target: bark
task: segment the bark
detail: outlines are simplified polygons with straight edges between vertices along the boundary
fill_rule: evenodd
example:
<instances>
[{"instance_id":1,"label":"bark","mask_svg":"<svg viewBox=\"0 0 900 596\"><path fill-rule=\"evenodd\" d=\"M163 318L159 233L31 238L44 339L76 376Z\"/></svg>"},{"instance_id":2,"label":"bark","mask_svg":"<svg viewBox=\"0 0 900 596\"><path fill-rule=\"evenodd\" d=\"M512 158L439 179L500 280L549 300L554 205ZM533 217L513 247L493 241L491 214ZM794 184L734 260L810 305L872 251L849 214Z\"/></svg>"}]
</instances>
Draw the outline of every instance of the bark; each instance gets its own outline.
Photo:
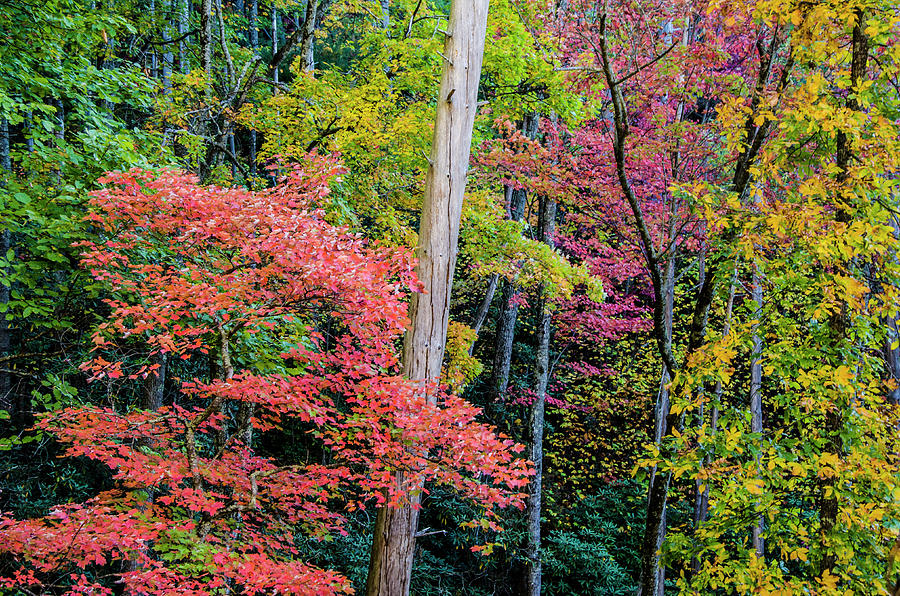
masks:
<instances>
[{"instance_id":1,"label":"bark","mask_svg":"<svg viewBox=\"0 0 900 596\"><path fill-rule=\"evenodd\" d=\"M473 321L472 328L477 336L487 317L494 297L499 279L499 274L494 273L488 280L488 284L485 293L485 297L477 310ZM474 347L474 341L469 350L469 355L472 355Z\"/></svg>"},{"instance_id":2,"label":"bark","mask_svg":"<svg viewBox=\"0 0 900 596\"><path fill-rule=\"evenodd\" d=\"M6 178L11 172L9 125L6 118L1 118L0 123L0 170L0 188L6 187ZM5 410L15 420L14 403L12 392L12 379L8 370L9 366L5 361L0 370L0 410ZM10 354L11 343L10 326L4 314L0 314L0 362ZM0 233L0 259L5 260L12 247L11 233L8 227L8 223L4 223ZM10 287L0 282L0 304L7 305L10 299ZM0 277L8 278L8 271L3 271Z\"/></svg>"},{"instance_id":3,"label":"bark","mask_svg":"<svg viewBox=\"0 0 900 596\"><path fill-rule=\"evenodd\" d=\"M176 0L168 0L165 12L164 23L162 33L162 39L164 43L164 50L162 62L162 74L163 90L166 95L171 94L171 79L174 63L174 56L171 46L171 18Z\"/></svg>"},{"instance_id":4,"label":"bark","mask_svg":"<svg viewBox=\"0 0 900 596\"><path fill-rule=\"evenodd\" d=\"M254 57L258 52L258 30L257 26L258 20L258 0L251 0L249 6L249 30L248 28L249 43ZM257 147L257 130L249 130L249 145L248 149L249 155L249 166L251 175L255 176L257 173L256 159Z\"/></svg>"},{"instance_id":5,"label":"bark","mask_svg":"<svg viewBox=\"0 0 900 596\"><path fill-rule=\"evenodd\" d=\"M497 334L490 386L494 397L499 400L506 392L508 387L514 339L518 310L518 304L513 301L518 292L518 288L515 278L511 280L503 279L501 295L501 308L498 320ZM521 221L524 215L527 198L526 190L512 188L509 192L509 206L508 211L509 219L516 221ZM523 131L526 137L530 139L536 138L539 125L539 116L535 114L527 114L523 122Z\"/></svg>"},{"instance_id":6,"label":"bark","mask_svg":"<svg viewBox=\"0 0 900 596\"><path fill-rule=\"evenodd\" d=\"M158 53L154 47L149 53L149 70L151 78L157 78L159 74L158 66L159 62ZM148 9L149 9L151 22L156 22L156 5L155 0L150 0Z\"/></svg>"},{"instance_id":7,"label":"bark","mask_svg":"<svg viewBox=\"0 0 900 596\"><path fill-rule=\"evenodd\" d=\"M272 19L271 24L272 30L271 45L273 60L278 54L279 41L278 24L278 13L277 9L273 4L272 11ZM277 67L272 70L273 81L277 84L279 81L279 71ZM308 4L315 4L314 0L308 0ZM277 93L277 86L273 86L273 92Z\"/></svg>"},{"instance_id":8,"label":"bark","mask_svg":"<svg viewBox=\"0 0 900 596\"><path fill-rule=\"evenodd\" d=\"M530 417L531 435L531 449L530 458L535 464L535 475L532 479L527 504L527 523L528 529L526 551L526 583L528 596L540 596L542 575L541 544L541 519L544 421L546 396L550 373L549 349L550 345L552 316L545 289L542 285L539 289L538 328L535 397ZM555 228L556 202L542 196L539 217L539 225L542 241L552 247Z\"/></svg>"},{"instance_id":9,"label":"bark","mask_svg":"<svg viewBox=\"0 0 900 596\"><path fill-rule=\"evenodd\" d=\"M209 100L212 96L212 91L213 71L212 67L213 49L213 8L212 4L213 0L202 0L201 13L201 46L202 66L207 80L206 87L206 94Z\"/></svg>"},{"instance_id":10,"label":"bark","mask_svg":"<svg viewBox=\"0 0 900 596\"><path fill-rule=\"evenodd\" d=\"M314 38L318 13L318 0L307 0L307 4L302 29L302 40L300 46L299 54L303 57L304 63L303 71L311 72L315 69L314 50Z\"/></svg>"},{"instance_id":11,"label":"bark","mask_svg":"<svg viewBox=\"0 0 900 596\"><path fill-rule=\"evenodd\" d=\"M445 57L441 82L417 248L417 274L426 292L413 294L410 303L410 327L405 336L402 362L403 375L410 380L423 383L437 381L440 375L449 317L450 295L456 259L461 210L466 180L486 31L488 0L454 0L451 5L448 33L443 53ZM398 508L384 507L378 510L374 532L366 594L370 596L405 596L409 593L421 488L414 483L411 491L407 479L401 471L396 478L398 486L408 491L409 502ZM432 402L437 398L430 392L425 397Z\"/></svg>"},{"instance_id":12,"label":"bark","mask_svg":"<svg viewBox=\"0 0 900 596\"><path fill-rule=\"evenodd\" d=\"M654 441L659 446L667 433L666 422L670 409L669 384L672 379L667 368L663 365L662 369L657 401L654 413L655 426L654 433ZM675 276L675 255L673 251L667 260L663 278L664 288L664 305L663 310L664 332L671 344L673 325ZM655 553L659 552L665 538L667 518L667 503L663 503L660 519L656 529ZM662 596L664 588L665 576L665 570L660 563L658 554L654 554L654 566L656 578L654 596ZM659 479L655 465L650 475L650 488L648 495L652 493L654 485ZM674 247L674 217L670 223L669 236L670 246Z\"/></svg>"},{"instance_id":13,"label":"bark","mask_svg":"<svg viewBox=\"0 0 900 596\"><path fill-rule=\"evenodd\" d=\"M152 360L152 364L159 365L154 373L150 373L145 380L144 391L144 399L143 408L147 410L157 410L161 408L163 404L167 365L167 358L165 353L155 354Z\"/></svg>"},{"instance_id":14,"label":"bark","mask_svg":"<svg viewBox=\"0 0 900 596\"><path fill-rule=\"evenodd\" d=\"M181 73L186 75L190 70L190 64L187 57L185 36L189 27L189 0L176 0L178 8L178 35L179 39L178 46L179 68Z\"/></svg>"},{"instance_id":15,"label":"bark","mask_svg":"<svg viewBox=\"0 0 900 596\"><path fill-rule=\"evenodd\" d=\"M390 27L390 0L380 0L381 12L382 18L381 27L384 31L388 31Z\"/></svg>"},{"instance_id":16,"label":"bark","mask_svg":"<svg viewBox=\"0 0 900 596\"><path fill-rule=\"evenodd\" d=\"M54 133L55 136L58 141L64 141L65 137L65 108L62 99L56 99L54 102L57 122ZM57 185L61 184L62 178L62 170L64 162L60 161L57 167L54 171Z\"/></svg>"},{"instance_id":17,"label":"bark","mask_svg":"<svg viewBox=\"0 0 900 596\"><path fill-rule=\"evenodd\" d=\"M763 429L762 388L762 368L761 363L762 341L758 331L758 321L754 326L752 356L750 371L751 375L750 384L750 401L749 406L751 417L751 433L762 435ZM751 293L754 304L754 320L759 321L762 315L763 299L762 288L758 273L754 266L754 271L751 282ZM763 515L759 515L756 522L751 531L751 539L753 550L760 559L764 556L764 540L762 534L764 527ZM759 466L759 460L757 456L757 466Z\"/></svg>"},{"instance_id":18,"label":"bark","mask_svg":"<svg viewBox=\"0 0 900 596\"><path fill-rule=\"evenodd\" d=\"M248 18L249 24L248 33L250 46L254 51L255 54L259 44L258 29L258 0L251 0L249 7L249 13Z\"/></svg>"}]
</instances>

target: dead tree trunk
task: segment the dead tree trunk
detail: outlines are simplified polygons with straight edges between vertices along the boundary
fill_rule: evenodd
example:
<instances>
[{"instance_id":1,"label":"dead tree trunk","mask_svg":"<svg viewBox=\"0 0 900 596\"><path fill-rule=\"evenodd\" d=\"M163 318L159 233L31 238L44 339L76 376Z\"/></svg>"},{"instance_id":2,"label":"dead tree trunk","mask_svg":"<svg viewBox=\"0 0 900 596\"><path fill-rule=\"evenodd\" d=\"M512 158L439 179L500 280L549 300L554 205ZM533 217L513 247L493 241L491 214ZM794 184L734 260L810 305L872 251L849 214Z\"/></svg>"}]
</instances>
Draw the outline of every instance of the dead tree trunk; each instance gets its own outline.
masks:
<instances>
[{"instance_id":1,"label":"dead tree trunk","mask_svg":"<svg viewBox=\"0 0 900 596\"><path fill-rule=\"evenodd\" d=\"M426 293L412 295L410 305L411 325L405 336L403 354L403 373L406 378L421 383L437 381L440 375L449 318L450 295L456 259L460 220L483 55L489 0L454 1L451 6L449 23L443 55L445 59L438 98L435 124L419 233L417 273ZM405 596L409 593L418 516L419 487L411 484L405 474L397 473L397 485L408 492L410 502L399 508L386 507L379 509L375 525L366 593L370 596ZM427 399L434 400L437 396L427 395Z\"/></svg>"}]
</instances>

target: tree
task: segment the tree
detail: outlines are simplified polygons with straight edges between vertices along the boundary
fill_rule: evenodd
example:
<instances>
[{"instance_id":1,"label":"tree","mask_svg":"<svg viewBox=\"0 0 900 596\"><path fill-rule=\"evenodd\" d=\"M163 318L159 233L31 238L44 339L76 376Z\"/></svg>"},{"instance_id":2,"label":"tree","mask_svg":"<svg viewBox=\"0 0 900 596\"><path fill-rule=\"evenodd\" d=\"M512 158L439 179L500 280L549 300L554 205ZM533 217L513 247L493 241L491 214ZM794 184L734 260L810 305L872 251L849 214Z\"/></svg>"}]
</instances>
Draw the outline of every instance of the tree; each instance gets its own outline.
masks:
<instances>
[{"instance_id":1,"label":"tree","mask_svg":"<svg viewBox=\"0 0 900 596\"><path fill-rule=\"evenodd\" d=\"M488 521L497 505L522 504L517 488L527 483L527 465L513 453L520 449L474 420L478 410L456 398L428 404L418 389L397 375L393 344L406 325L404 291L416 284L406 252L366 247L362 240L326 223L314 206L328 191L326 182L341 171L333 160L310 158L305 168L292 168L277 188L259 192L198 186L194 177L176 171L115 173L101 180L108 187L93 194L90 221L104 230L106 241L84 243L83 264L112 291L109 318L94 333L95 357L82 367L96 380L133 382L159 373L153 355L164 354L175 363L209 357L217 373L181 382L172 401L151 410L119 403L118 407L70 407L41 418L38 427L68 445L66 454L94 459L112 470L112 486L84 503L61 504L43 518L18 521L4 515L0 524L4 552L17 563L4 571L4 586L108 592L114 580L133 593L213 593L224 588L254 593L343 593L351 588L339 573L315 568L293 558L295 532L321 538L341 532L345 514L374 500L397 505L406 498L394 483L394 470L408 470L416 480L454 486L480 503ZM263 432L289 422L301 425L315 449L328 454L320 463L279 461L254 452L250 428ZM280 356L260 359L254 352L262 345L279 346ZM422 452L406 449L410 442L422 446Z\"/></svg>"},{"instance_id":2,"label":"tree","mask_svg":"<svg viewBox=\"0 0 900 596\"><path fill-rule=\"evenodd\" d=\"M448 329L451 288L456 261L460 219L477 101L488 9L488 0L478 0L472 7L456 0L451 5L443 56L445 61L438 96L437 109L419 230L417 275L423 284L423 292L412 294L410 305L411 325L404 338L403 371L405 377L419 384L428 404L436 403L437 394L429 385L439 382ZM403 596L409 592L412 569L421 485L410 483L405 474L399 473L396 480L397 489L410 492L409 504L401 508L380 508L375 526L367 592L371 596ZM420 450L422 445L414 445L411 449Z\"/></svg>"}]
</instances>

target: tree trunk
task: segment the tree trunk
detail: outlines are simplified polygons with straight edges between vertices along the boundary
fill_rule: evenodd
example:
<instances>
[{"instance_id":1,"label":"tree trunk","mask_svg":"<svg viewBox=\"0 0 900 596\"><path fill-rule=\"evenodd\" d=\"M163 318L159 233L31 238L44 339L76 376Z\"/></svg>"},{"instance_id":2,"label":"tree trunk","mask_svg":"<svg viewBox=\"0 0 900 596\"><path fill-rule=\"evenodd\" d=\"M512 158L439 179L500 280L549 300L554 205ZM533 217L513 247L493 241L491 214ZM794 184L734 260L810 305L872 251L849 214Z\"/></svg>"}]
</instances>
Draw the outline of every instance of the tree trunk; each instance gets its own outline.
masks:
<instances>
[{"instance_id":1,"label":"tree trunk","mask_svg":"<svg viewBox=\"0 0 900 596\"><path fill-rule=\"evenodd\" d=\"M271 22L272 32L271 42L272 56L277 56L279 44L278 21L278 14L277 9L273 4L272 9L272 18ZM272 71L273 80L275 83L279 83L279 71L277 67ZM314 0L308 0L308 4L315 4ZM273 93L277 93L277 85L273 89Z\"/></svg>"},{"instance_id":2,"label":"tree trunk","mask_svg":"<svg viewBox=\"0 0 900 596\"><path fill-rule=\"evenodd\" d=\"M820 563L820 573L831 572L836 562L836 555L829 545L833 533L841 531L837 524L839 507L838 498L833 490L833 479L823 478L820 483L819 511L821 535L824 554ZM850 91L845 104L850 110L859 111L860 107L855 92L866 74L869 46L869 39L864 31L865 23L863 8L856 8L855 13L856 19L852 34L851 53ZM840 434L844 424L843 409L846 405L839 402L831 404L825 415L825 429L827 440L826 451L841 457L844 450ZM852 145L845 132L838 130L836 137L836 164L838 168L837 182L842 185L846 182L849 176L849 169L853 156ZM841 345L847 342L850 325L847 304L842 302L838 311L830 315L828 322L833 347L840 349ZM835 219L842 223L850 223L851 216L843 206L836 210ZM850 192L842 198L847 205L852 205L855 201ZM843 189L839 189L838 193L844 193Z\"/></svg>"},{"instance_id":3,"label":"tree trunk","mask_svg":"<svg viewBox=\"0 0 900 596\"><path fill-rule=\"evenodd\" d=\"M307 4L303 24L303 30L299 53L303 57L304 63L303 71L311 72L315 69L314 50L314 38L317 20L318 0L307 0Z\"/></svg>"},{"instance_id":4,"label":"tree trunk","mask_svg":"<svg viewBox=\"0 0 900 596\"><path fill-rule=\"evenodd\" d=\"M440 88L420 226L417 254L419 260L416 271L425 291L411 295L410 308L411 325L404 338L403 373L406 378L422 383L438 381L440 375L448 325L451 287L456 260L460 218L468 165L486 31L488 0L454 0L451 5L448 33L443 54L445 58ZM375 526L366 594L370 596L405 596L409 593L412 568L420 492L416 486L408 493L409 503L399 508L379 508ZM403 473L396 478L399 487L408 490ZM434 400L437 396L429 394L426 399Z\"/></svg>"},{"instance_id":5,"label":"tree trunk","mask_svg":"<svg viewBox=\"0 0 900 596\"><path fill-rule=\"evenodd\" d=\"M190 64L186 53L187 42L184 37L188 30L189 26L189 0L176 0L178 7L178 32L179 40L178 45L179 67L181 74L187 74L190 70Z\"/></svg>"},{"instance_id":6,"label":"tree trunk","mask_svg":"<svg viewBox=\"0 0 900 596\"><path fill-rule=\"evenodd\" d=\"M174 8L175 0L169 0L166 4L167 6L165 11L162 35L162 39L164 43L164 50L162 62L162 74L163 90L166 95L171 94L171 79L174 62L174 55L171 48L171 16Z\"/></svg>"},{"instance_id":7,"label":"tree trunk","mask_svg":"<svg viewBox=\"0 0 900 596\"><path fill-rule=\"evenodd\" d=\"M758 331L759 320L762 315L763 295L760 279L754 264L754 271L751 282L751 293L754 304L754 319L758 322L754 325L752 359L751 364L750 395L751 433L762 435L763 430L762 393L762 367L761 363L762 347L762 341ZM761 558L764 556L764 541L762 535L764 524L763 515L758 515L756 523L753 527L751 533L752 547L757 556ZM756 465L759 466L758 456Z\"/></svg>"},{"instance_id":8,"label":"tree trunk","mask_svg":"<svg viewBox=\"0 0 900 596\"><path fill-rule=\"evenodd\" d=\"M152 364L158 365L156 371L149 374L145 380L144 391L144 399L143 408L152 411L158 410L162 407L163 403L167 364L167 358L165 353L155 354L152 360Z\"/></svg>"},{"instance_id":9,"label":"tree trunk","mask_svg":"<svg viewBox=\"0 0 900 596\"><path fill-rule=\"evenodd\" d=\"M212 95L213 69L212 67L213 47L213 33L212 0L202 0L201 23L201 47L202 65L206 78L206 94L207 100L212 100Z\"/></svg>"},{"instance_id":10,"label":"tree trunk","mask_svg":"<svg viewBox=\"0 0 900 596\"><path fill-rule=\"evenodd\" d=\"M254 50L255 54L259 44L258 31L258 0L251 0L249 7L249 13L248 17L249 25L248 32L250 48Z\"/></svg>"},{"instance_id":11,"label":"tree trunk","mask_svg":"<svg viewBox=\"0 0 900 596\"><path fill-rule=\"evenodd\" d=\"M697 481L693 523L695 531L708 518L709 498L709 489L703 482ZM711 405L709 428L709 437L716 437L719 412L719 405L721 401L723 392L723 384L720 379L716 384L713 401ZM725 310L725 320L723 330L723 336L728 336L730 332L736 286L737 267L729 287L729 293ZM695 557L691 561L691 568L693 574L700 570L700 560ZM710 464L710 455L704 455L702 463L703 469ZM702 421L704 416L703 405L701 402L700 415Z\"/></svg>"},{"instance_id":12,"label":"tree trunk","mask_svg":"<svg viewBox=\"0 0 900 596\"><path fill-rule=\"evenodd\" d=\"M518 311L518 304L513 301L518 291L515 278L511 280L503 280L502 284L500 313L498 321L497 334L490 386L494 397L498 399L506 393L508 387L513 345ZM527 197L526 191L521 189L510 189L509 195L508 217L514 221L521 221L524 215ZM523 131L528 139L536 138L539 127L539 116L535 114L526 114L523 123Z\"/></svg>"},{"instance_id":13,"label":"tree trunk","mask_svg":"<svg viewBox=\"0 0 900 596\"><path fill-rule=\"evenodd\" d=\"M11 418L15 419L14 405L15 401L12 394L12 380L9 371L11 367L8 361L4 360L10 355L11 342L9 321L7 321L5 308L0 315L0 409L8 412ZM10 144L9 126L7 118L1 118L0 123L0 171L0 188L5 188L7 178L11 173ZM0 230L0 259L11 261L8 257L12 247L11 232L8 226L10 222L5 222ZM0 305L8 305L10 298L10 286L0 282ZM2 276L9 281L8 270L2 272Z\"/></svg>"},{"instance_id":14,"label":"tree trunk","mask_svg":"<svg viewBox=\"0 0 900 596\"><path fill-rule=\"evenodd\" d=\"M253 54L257 56L258 50L258 30L257 26L258 22L258 0L251 0L249 7L249 14L248 18L249 22L248 34L249 38L249 43ZM257 173L256 161L257 145L257 131L252 129L249 132L249 145L248 149L249 155L249 166L251 175L255 176Z\"/></svg>"},{"instance_id":15,"label":"tree trunk","mask_svg":"<svg viewBox=\"0 0 900 596\"><path fill-rule=\"evenodd\" d=\"M499 274L495 273L489 277L484 299L479 307L473 320L472 328L477 336L486 319L496 291L497 284L499 280ZM469 355L472 355L474 348L474 341L469 348Z\"/></svg>"},{"instance_id":16,"label":"tree trunk","mask_svg":"<svg viewBox=\"0 0 900 596\"><path fill-rule=\"evenodd\" d=\"M538 327L535 397L531 413L531 458L535 466L535 475L532 479L527 504L527 522L528 530L526 552L527 571L526 576L527 596L540 596L542 572L541 535L542 478L543 464L543 441L546 395L550 374L549 353L552 315L545 289L543 285L539 288ZM554 243L553 237L555 232L556 202L542 196L539 214L539 227L542 241L552 247Z\"/></svg>"},{"instance_id":17,"label":"tree trunk","mask_svg":"<svg viewBox=\"0 0 900 596\"><path fill-rule=\"evenodd\" d=\"M669 255L665 262L665 267L662 279L663 289L663 333L668 344L672 343L674 309L675 269L677 254L675 249L677 204L675 197L670 197L670 216L667 239L669 250ZM666 433L666 422L670 409L669 383L672 379L667 366L663 363L657 399L654 411L654 442L660 446ZM662 596L664 589L665 571L659 562L658 552L664 540L666 531L667 503L663 502L661 512L661 516L656 527L655 549L653 562L655 577L654 588L649 596ZM648 497L652 492L654 483L659 479L655 465L650 474ZM677 152L672 159L673 172L678 166L678 157Z\"/></svg>"},{"instance_id":18,"label":"tree trunk","mask_svg":"<svg viewBox=\"0 0 900 596\"><path fill-rule=\"evenodd\" d=\"M384 31L388 31L390 27L390 0L380 0L380 2L382 17L381 27Z\"/></svg>"}]
</instances>

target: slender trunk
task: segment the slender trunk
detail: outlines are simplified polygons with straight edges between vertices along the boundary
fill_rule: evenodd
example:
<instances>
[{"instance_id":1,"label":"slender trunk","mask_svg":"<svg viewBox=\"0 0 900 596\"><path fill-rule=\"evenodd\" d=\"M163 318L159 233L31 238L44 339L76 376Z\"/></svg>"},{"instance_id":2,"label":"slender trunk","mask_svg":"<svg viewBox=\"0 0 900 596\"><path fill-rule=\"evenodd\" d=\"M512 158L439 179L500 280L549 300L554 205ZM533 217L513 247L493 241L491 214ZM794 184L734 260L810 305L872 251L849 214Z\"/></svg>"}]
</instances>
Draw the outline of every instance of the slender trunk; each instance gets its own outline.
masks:
<instances>
[{"instance_id":1,"label":"slender trunk","mask_svg":"<svg viewBox=\"0 0 900 596\"><path fill-rule=\"evenodd\" d=\"M55 99L55 104L57 123L55 130L55 136L58 141L57 146L61 148L62 142L65 138L65 109L62 99ZM58 166L55 170L55 176L57 185L61 184L62 178L62 169L65 162L61 160Z\"/></svg>"},{"instance_id":2,"label":"slender trunk","mask_svg":"<svg viewBox=\"0 0 900 596\"><path fill-rule=\"evenodd\" d=\"M499 316L495 349L490 386L495 398L500 399L506 392L508 387L516 322L517 322L518 306L516 299L518 288L514 280L504 279L502 283L500 312Z\"/></svg>"},{"instance_id":3,"label":"slender trunk","mask_svg":"<svg viewBox=\"0 0 900 596\"><path fill-rule=\"evenodd\" d=\"M276 56L278 52L279 42L278 13L277 9L273 4L272 11L272 15L271 26L272 30L271 43L272 57ZM279 81L279 71L277 67L272 71L273 81L277 84ZM314 0L308 0L308 3L315 5ZM273 89L273 93L277 93L277 85Z\"/></svg>"},{"instance_id":4,"label":"slender trunk","mask_svg":"<svg viewBox=\"0 0 900 596\"><path fill-rule=\"evenodd\" d=\"M668 254L662 279L663 289L663 332L666 342L671 345L673 332L676 252L676 219L678 211L676 197L670 196L668 231L667 236ZM670 411L669 383L672 379L668 368L663 364L657 400L654 412L654 440L656 445L661 445L666 432L666 421ZM656 528L655 553L659 551L665 538L667 519L667 503L663 502L661 518ZM664 590L665 570L659 561L659 557L655 554L654 567L656 576L655 587L652 596L662 596ZM648 497L652 492L654 483L659 479L655 465L650 474ZM676 149L672 156L673 179L679 166L680 155ZM680 120L681 116L680 110L676 117Z\"/></svg>"},{"instance_id":5,"label":"slender trunk","mask_svg":"<svg viewBox=\"0 0 900 596\"><path fill-rule=\"evenodd\" d=\"M499 274L495 273L488 280L488 284L485 292L485 296L477 311L473 320L472 328L477 336L487 317L494 297L499 279ZM472 355L474 347L474 341L469 350L469 355Z\"/></svg>"},{"instance_id":6,"label":"slender trunk","mask_svg":"<svg viewBox=\"0 0 900 596\"><path fill-rule=\"evenodd\" d=\"M882 356L885 366L885 371L889 379L895 383L886 396L887 402L895 406L900 406L900 330L896 316L892 316L882 318L882 323L887 331L882 348ZM893 228L895 240L900 241L900 219L896 215L891 217L890 223ZM880 286L885 282L878 280L875 285ZM898 259L895 254L894 259Z\"/></svg>"},{"instance_id":7,"label":"slender trunk","mask_svg":"<svg viewBox=\"0 0 900 596\"><path fill-rule=\"evenodd\" d=\"M188 30L189 26L189 0L176 0L178 7L178 34L179 38L178 47L179 67L181 74L187 74L190 70L190 64L188 59L186 50L188 42L184 37Z\"/></svg>"},{"instance_id":8,"label":"slender trunk","mask_svg":"<svg viewBox=\"0 0 900 596\"><path fill-rule=\"evenodd\" d=\"M4 360L10 355L11 342L9 322L4 314L0 314L0 409L8 412L11 418L15 419L14 402L12 391L12 380L9 371L11 367L8 361ZM0 188L5 188L7 184L7 178L11 172L10 145L9 127L7 118L1 118L0 123L0 171ZM8 257L13 257L11 232L8 227L11 222L4 217L4 222L0 231L0 259L6 262L13 261ZM10 287L0 282L0 305L7 306L10 299ZM2 271L2 277L9 279L8 271ZM6 312L5 307L1 313Z\"/></svg>"},{"instance_id":9,"label":"slender trunk","mask_svg":"<svg viewBox=\"0 0 900 596\"><path fill-rule=\"evenodd\" d=\"M213 0L202 0L201 15L201 44L202 66L206 79L206 97L208 101L212 99L213 69L212 67L213 51L213 20L212 13L213 9L212 4Z\"/></svg>"},{"instance_id":10,"label":"slender trunk","mask_svg":"<svg viewBox=\"0 0 900 596\"><path fill-rule=\"evenodd\" d=\"M661 444L666 432L666 423L670 410L669 384L672 380L667 367L663 364L662 368L657 400L654 410L654 440L657 445ZM650 594L654 596L662 596L664 588L665 570L660 563L658 554L665 538L667 518L667 503L664 499L660 513L660 517L656 526L656 534L652 567L655 577L654 588ZM675 256L673 253L667 261L663 279L664 291L663 295L664 301L663 312L664 330L669 342L671 342L673 323L675 268ZM650 474L648 497L648 502L654 486L660 480L655 465ZM674 227L670 225L670 241L674 243ZM668 477L664 480L668 484Z\"/></svg>"},{"instance_id":11,"label":"slender trunk","mask_svg":"<svg viewBox=\"0 0 900 596\"><path fill-rule=\"evenodd\" d=\"M390 0L380 0L381 11L382 15L382 19L381 26L384 31L388 31L390 27Z\"/></svg>"},{"instance_id":12,"label":"slender trunk","mask_svg":"<svg viewBox=\"0 0 900 596\"><path fill-rule=\"evenodd\" d=\"M552 315L545 289L542 285L539 289L538 325L535 397L531 413L531 458L535 466L535 475L532 479L527 504L527 524L528 528L526 552L527 566L526 580L527 596L541 596L542 565L541 552L541 519L544 423L546 396L550 373L549 355ZM552 247L554 243L553 237L555 232L556 202L547 197L541 197L539 215L539 227L542 241Z\"/></svg>"},{"instance_id":13,"label":"slender trunk","mask_svg":"<svg viewBox=\"0 0 900 596\"><path fill-rule=\"evenodd\" d=\"M486 31L488 0L454 0L451 5L448 33L443 54L445 58L440 89L419 234L417 273L426 293L413 293L410 303L411 325L404 338L403 375L410 380L423 383L437 381L440 375L448 325L451 287L456 260L460 218L468 165ZM370 596L406 596L409 592L421 487L414 485L408 495L409 502L398 508L384 507L378 510L374 532L366 594ZM402 473L395 478L399 487L408 490L408 481ZM437 397L429 392L425 398L433 402Z\"/></svg>"},{"instance_id":14,"label":"slender trunk","mask_svg":"<svg viewBox=\"0 0 900 596\"><path fill-rule=\"evenodd\" d=\"M171 32L172 26L171 17L175 4L175 0L169 0L165 12L162 36L164 44L164 50L162 64L162 73L163 91L168 96L171 92L171 79L174 63L174 55L171 48Z\"/></svg>"},{"instance_id":15,"label":"slender trunk","mask_svg":"<svg viewBox=\"0 0 900 596\"><path fill-rule=\"evenodd\" d=\"M694 529L696 530L708 519L709 499L709 488L703 481L697 481L693 521ZM719 411L724 385L720 379L716 384L710 413L709 432L709 437L716 437ZM725 310L725 320L723 330L723 336L728 336L730 332L736 286L736 278L737 268L730 284L728 297ZM697 557L691 559L691 569L693 573L699 571L700 561ZM710 463L710 455L704 455L701 467L705 469ZM701 402L700 415L702 421L704 415L704 408Z\"/></svg>"},{"instance_id":16,"label":"slender trunk","mask_svg":"<svg viewBox=\"0 0 900 596\"><path fill-rule=\"evenodd\" d=\"M836 525L839 509L838 497L833 489L833 479L823 478L820 483L819 511L821 534L824 554L820 566L820 573L831 572L836 562L836 555L830 544L832 535L841 529ZM846 107L856 112L861 109L855 94L866 73L869 47L869 40L865 32L864 10L858 7L855 11L856 19L851 41L851 69L850 76L851 90L846 99ZM840 434L844 424L843 408L848 405L836 400L825 413L826 451L841 457L844 450ZM833 348L839 349L847 342L850 326L847 304L843 302L837 312L830 315L828 323ZM838 168L837 182L842 185L848 181L850 164L853 158L853 150L851 142L844 131L839 130L836 136L836 164ZM837 209L835 217L839 223L850 223L852 215L842 206ZM837 192L844 195L837 205L852 206L855 202L851 194L841 189Z\"/></svg>"},{"instance_id":17,"label":"slender trunk","mask_svg":"<svg viewBox=\"0 0 900 596\"><path fill-rule=\"evenodd\" d=\"M255 54L259 44L258 29L258 0L251 0L249 7L249 13L248 18L249 24L248 33L250 46L254 53Z\"/></svg>"},{"instance_id":18,"label":"slender trunk","mask_svg":"<svg viewBox=\"0 0 900 596\"><path fill-rule=\"evenodd\" d=\"M751 293L754 304L754 319L758 322L754 323L752 357L750 371L751 375L750 384L750 395L751 433L761 435L763 431L762 391L762 367L761 363L762 347L762 340L758 332L759 320L762 315L763 301L763 294L759 275L754 264L754 271L751 282ZM762 534L764 527L763 515L758 515L756 523L753 527L751 533L752 547L757 556L761 558L764 556L764 540ZM759 466L758 456L756 465Z\"/></svg>"},{"instance_id":19,"label":"slender trunk","mask_svg":"<svg viewBox=\"0 0 900 596\"><path fill-rule=\"evenodd\" d=\"M154 79L158 78L159 74L159 70L158 66L159 62L158 53L154 47L150 52L148 57L150 63L148 69L150 73L150 77ZM148 8L150 15L151 22L155 24L157 20L156 9L156 4L155 0L150 0Z\"/></svg>"},{"instance_id":20,"label":"slender trunk","mask_svg":"<svg viewBox=\"0 0 900 596\"><path fill-rule=\"evenodd\" d=\"M252 52L255 56L258 52L258 0L251 0L249 7L249 26L248 30L249 42ZM249 132L248 146L249 160L249 166L251 175L256 176L257 172L257 167L256 163L257 159L257 131L252 129Z\"/></svg>"},{"instance_id":21,"label":"slender trunk","mask_svg":"<svg viewBox=\"0 0 900 596\"><path fill-rule=\"evenodd\" d=\"M506 392L508 387L513 345L518 311L518 304L515 300L518 289L515 278L511 280L503 280L501 295L501 308L498 321L495 351L493 362L490 386L495 398L501 398ZM514 221L521 221L524 215L527 198L527 191L520 189L510 189L509 195L508 217ZM527 114L523 122L523 131L528 139L536 138L539 127L539 116L535 114Z\"/></svg>"}]
</instances>

